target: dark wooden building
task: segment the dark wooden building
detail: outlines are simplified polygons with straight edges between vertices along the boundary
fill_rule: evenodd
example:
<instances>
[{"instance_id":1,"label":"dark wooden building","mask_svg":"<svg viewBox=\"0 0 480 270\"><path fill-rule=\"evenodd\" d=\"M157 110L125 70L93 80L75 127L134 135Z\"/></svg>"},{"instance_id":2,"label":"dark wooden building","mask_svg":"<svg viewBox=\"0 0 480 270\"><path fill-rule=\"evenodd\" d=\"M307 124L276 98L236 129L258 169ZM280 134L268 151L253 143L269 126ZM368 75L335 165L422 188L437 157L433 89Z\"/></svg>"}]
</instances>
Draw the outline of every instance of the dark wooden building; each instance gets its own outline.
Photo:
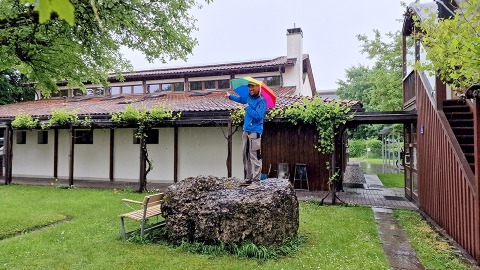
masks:
<instances>
[{"instance_id":1,"label":"dark wooden building","mask_svg":"<svg viewBox=\"0 0 480 270\"><path fill-rule=\"evenodd\" d=\"M436 2L410 5L405 16L403 31L403 64L404 111L416 111L418 115L417 123L405 127L406 171L406 196L418 203L416 204L437 223L479 262L480 260L480 202L479 197L480 163L480 100L457 97L448 86L435 77L422 72L412 70L409 66L415 61L425 61L424 49L420 40L416 34L421 32L414 23L415 18L421 19L428 15L424 10L439 11L440 15L445 12L445 6L453 7L451 1Z\"/></svg>"}]
</instances>

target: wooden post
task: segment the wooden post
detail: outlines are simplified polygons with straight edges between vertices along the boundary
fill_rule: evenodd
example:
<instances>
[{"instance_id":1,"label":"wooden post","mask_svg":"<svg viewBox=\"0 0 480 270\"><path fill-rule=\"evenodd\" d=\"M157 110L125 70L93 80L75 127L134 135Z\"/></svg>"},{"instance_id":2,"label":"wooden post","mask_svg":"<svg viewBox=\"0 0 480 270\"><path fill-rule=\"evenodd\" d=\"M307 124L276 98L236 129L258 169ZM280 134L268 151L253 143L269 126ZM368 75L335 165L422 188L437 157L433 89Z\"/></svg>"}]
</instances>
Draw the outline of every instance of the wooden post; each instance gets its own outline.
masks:
<instances>
[{"instance_id":1,"label":"wooden post","mask_svg":"<svg viewBox=\"0 0 480 270\"><path fill-rule=\"evenodd\" d=\"M406 77L408 75L407 72L407 64L408 66L407 59L407 44L406 40L407 38L406 36L402 36L402 79Z\"/></svg>"},{"instance_id":2,"label":"wooden post","mask_svg":"<svg viewBox=\"0 0 480 270\"><path fill-rule=\"evenodd\" d=\"M58 141L59 131L58 129L54 129L54 166L53 171L54 169L53 175L56 180L58 177Z\"/></svg>"},{"instance_id":3,"label":"wooden post","mask_svg":"<svg viewBox=\"0 0 480 270\"><path fill-rule=\"evenodd\" d=\"M73 126L70 126L70 146L69 165L69 186L73 186L74 182L74 154L75 136L75 130Z\"/></svg>"},{"instance_id":4,"label":"wooden post","mask_svg":"<svg viewBox=\"0 0 480 270\"><path fill-rule=\"evenodd\" d=\"M443 101L446 100L446 85L437 77L436 76L435 85L435 92L436 106L437 110L442 110L443 108Z\"/></svg>"},{"instance_id":5,"label":"wooden post","mask_svg":"<svg viewBox=\"0 0 480 270\"><path fill-rule=\"evenodd\" d=\"M145 182L146 180L146 169L145 150L143 146L146 144L144 136L140 136L139 143L140 149L139 153L140 155L139 160L140 158L139 183L139 187L138 191L141 192L142 192L145 190L146 186Z\"/></svg>"},{"instance_id":6,"label":"wooden post","mask_svg":"<svg viewBox=\"0 0 480 270\"><path fill-rule=\"evenodd\" d=\"M173 159L174 163L174 182L177 183L178 179L178 128L176 125L174 128L174 155Z\"/></svg>"},{"instance_id":7,"label":"wooden post","mask_svg":"<svg viewBox=\"0 0 480 270\"><path fill-rule=\"evenodd\" d=\"M4 148L5 154L4 152L5 160L5 184L11 184L12 180L13 152L13 130L10 122L9 121L6 125L6 134L4 144Z\"/></svg>"},{"instance_id":8,"label":"wooden post","mask_svg":"<svg viewBox=\"0 0 480 270\"><path fill-rule=\"evenodd\" d=\"M227 177L232 177L232 125L231 121L228 122L227 149Z\"/></svg>"},{"instance_id":9,"label":"wooden post","mask_svg":"<svg viewBox=\"0 0 480 270\"><path fill-rule=\"evenodd\" d=\"M109 180L112 181L114 180L114 130L112 127L110 130L110 144L109 167Z\"/></svg>"}]
</instances>

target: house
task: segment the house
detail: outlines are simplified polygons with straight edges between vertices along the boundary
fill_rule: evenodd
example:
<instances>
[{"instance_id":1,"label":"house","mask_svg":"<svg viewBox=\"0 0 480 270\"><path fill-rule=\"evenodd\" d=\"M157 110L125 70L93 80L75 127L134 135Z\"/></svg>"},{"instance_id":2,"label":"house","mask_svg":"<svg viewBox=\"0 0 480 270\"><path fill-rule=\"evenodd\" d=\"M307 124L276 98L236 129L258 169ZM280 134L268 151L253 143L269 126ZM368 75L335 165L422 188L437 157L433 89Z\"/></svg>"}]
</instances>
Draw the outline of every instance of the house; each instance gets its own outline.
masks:
<instances>
[{"instance_id":1,"label":"house","mask_svg":"<svg viewBox=\"0 0 480 270\"><path fill-rule=\"evenodd\" d=\"M430 15L428 11L438 12L438 17L446 18L450 15L448 10L455 10L458 1L448 1L425 3L416 3L409 6L405 15L403 30L403 73L404 111L417 111L417 122L405 127L406 196L418 203L419 207L438 224L478 261L480 261L480 157L480 144L479 140L480 132L480 100L456 97L448 85L440 81L438 77L430 76L424 72L412 70L408 65L415 61L426 62L423 44L416 34L422 31L414 22L417 17L420 21Z\"/></svg>"},{"instance_id":2,"label":"house","mask_svg":"<svg viewBox=\"0 0 480 270\"><path fill-rule=\"evenodd\" d=\"M147 140L149 157L153 162L153 169L148 175L148 182L172 183L190 176L207 175L243 177L243 167L241 159L241 129L229 138L228 134L236 128L231 126L230 113L237 105L226 98L225 91L230 91L230 79L251 76L264 81L277 94L277 106L282 107L291 105L315 94L316 88L309 55L302 52L303 33L300 28L287 29L287 55L263 60L128 72L123 73L124 81L118 81L114 75L109 78L110 84L107 88L100 85L87 85L87 93L61 85L59 94L53 98L0 106L0 120L5 134L6 150L5 178L7 184L14 177L69 179L71 185L77 180L118 181L137 182L145 172L145 165L141 158L141 149L134 135L136 127L120 127L111 122L110 114L123 111L127 105L150 108L158 104L164 104L175 112L181 112L181 118L155 127ZM277 163L289 163L292 181L295 163L307 164L311 189L327 189L327 181L331 173L324 165L331 157L320 154L313 146L317 140L312 127L297 127L285 121L266 123L263 138L263 173L276 177ZM93 121L93 128L83 128L79 126L59 127L43 130L12 130L10 122L21 113L45 119L49 118L54 110L60 108L90 116ZM361 102L343 100L344 104L353 108L361 108Z\"/></svg>"}]
</instances>

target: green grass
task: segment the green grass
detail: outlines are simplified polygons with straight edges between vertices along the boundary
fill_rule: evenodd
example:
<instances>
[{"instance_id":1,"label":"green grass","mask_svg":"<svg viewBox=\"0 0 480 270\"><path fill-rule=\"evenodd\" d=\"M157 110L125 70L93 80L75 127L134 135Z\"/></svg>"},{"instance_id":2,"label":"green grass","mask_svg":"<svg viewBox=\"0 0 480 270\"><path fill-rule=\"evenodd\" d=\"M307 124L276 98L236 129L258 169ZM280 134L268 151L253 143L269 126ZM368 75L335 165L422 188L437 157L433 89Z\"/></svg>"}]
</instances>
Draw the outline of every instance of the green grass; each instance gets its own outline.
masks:
<instances>
[{"instance_id":1,"label":"green grass","mask_svg":"<svg viewBox=\"0 0 480 270\"><path fill-rule=\"evenodd\" d=\"M360 157L356 158L351 158L348 160L353 161L360 162L360 161L368 163L377 164L382 164L383 162L384 161L380 158L369 158L363 157Z\"/></svg>"},{"instance_id":2,"label":"green grass","mask_svg":"<svg viewBox=\"0 0 480 270\"><path fill-rule=\"evenodd\" d=\"M426 269L434 269L438 270L447 269L472 269L467 266L457 257L453 248L449 245L447 241L440 237L420 215L418 212L396 209L393 212L406 232L411 243L416 252L417 256Z\"/></svg>"},{"instance_id":3,"label":"green grass","mask_svg":"<svg viewBox=\"0 0 480 270\"><path fill-rule=\"evenodd\" d=\"M297 251L279 259L263 260L241 258L229 255L217 256L187 252L180 247L155 244L141 244L122 241L120 237L120 222L118 216L122 211L121 198L127 198L139 200L145 195L107 190L81 189L60 189L52 187L42 187L12 185L0 187L0 227L3 235L10 236L0 241L0 269L148 269L152 268L171 269L363 269L388 269L388 263L382 251L371 209L366 207L319 206L314 203L300 203L300 233L306 236L306 240ZM61 220L66 217L71 219L54 225L11 237L12 233L26 231L39 226Z\"/></svg>"},{"instance_id":4,"label":"green grass","mask_svg":"<svg viewBox=\"0 0 480 270\"><path fill-rule=\"evenodd\" d=\"M404 174L396 174L392 173L390 174L377 174L377 175L383 184L384 186L389 187L399 188L403 188L405 187Z\"/></svg>"}]
</instances>

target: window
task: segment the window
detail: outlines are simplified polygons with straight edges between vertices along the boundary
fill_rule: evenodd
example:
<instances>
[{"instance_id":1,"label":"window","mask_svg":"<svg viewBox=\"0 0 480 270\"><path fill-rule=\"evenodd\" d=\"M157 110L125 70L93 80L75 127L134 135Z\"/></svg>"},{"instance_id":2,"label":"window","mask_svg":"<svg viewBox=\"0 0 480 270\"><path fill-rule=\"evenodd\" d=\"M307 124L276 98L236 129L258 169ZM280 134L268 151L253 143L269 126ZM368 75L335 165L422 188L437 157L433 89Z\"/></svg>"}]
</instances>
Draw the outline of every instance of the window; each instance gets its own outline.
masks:
<instances>
[{"instance_id":1,"label":"window","mask_svg":"<svg viewBox=\"0 0 480 270\"><path fill-rule=\"evenodd\" d=\"M58 92L52 93L52 97L68 97L68 91L70 90L66 89L63 89L65 90L59 90Z\"/></svg>"},{"instance_id":2,"label":"window","mask_svg":"<svg viewBox=\"0 0 480 270\"><path fill-rule=\"evenodd\" d=\"M93 131L91 130L75 130L75 136L74 138L75 144L93 144Z\"/></svg>"},{"instance_id":3,"label":"window","mask_svg":"<svg viewBox=\"0 0 480 270\"><path fill-rule=\"evenodd\" d=\"M132 92L132 86L122 86L122 93L125 94L131 94Z\"/></svg>"},{"instance_id":4,"label":"window","mask_svg":"<svg viewBox=\"0 0 480 270\"><path fill-rule=\"evenodd\" d=\"M74 97L77 96L83 96L84 94L82 90L78 89L74 89L73 91L73 95Z\"/></svg>"},{"instance_id":5,"label":"window","mask_svg":"<svg viewBox=\"0 0 480 270\"><path fill-rule=\"evenodd\" d=\"M160 90L160 86L157 84L151 84L153 85L148 85L148 92L151 93L159 92Z\"/></svg>"},{"instance_id":6,"label":"window","mask_svg":"<svg viewBox=\"0 0 480 270\"><path fill-rule=\"evenodd\" d=\"M37 137L38 141L38 144L48 144L48 131L38 131L37 133L38 139Z\"/></svg>"},{"instance_id":7,"label":"window","mask_svg":"<svg viewBox=\"0 0 480 270\"><path fill-rule=\"evenodd\" d=\"M138 94L142 94L143 92L143 85L136 85L134 86L133 87L133 93Z\"/></svg>"},{"instance_id":8,"label":"window","mask_svg":"<svg viewBox=\"0 0 480 270\"><path fill-rule=\"evenodd\" d=\"M173 86L173 91L182 92L184 91L184 83L174 83Z\"/></svg>"},{"instance_id":9,"label":"window","mask_svg":"<svg viewBox=\"0 0 480 270\"><path fill-rule=\"evenodd\" d=\"M110 94L112 95L116 95L121 94L121 87L117 86L113 86L115 87L111 87L110 90Z\"/></svg>"},{"instance_id":10,"label":"window","mask_svg":"<svg viewBox=\"0 0 480 270\"><path fill-rule=\"evenodd\" d=\"M157 129L152 129L148 131L146 139L146 143L149 144L158 144L159 142L159 130ZM134 144L138 144L140 143L140 139L136 137L136 134L137 130L133 130L133 142Z\"/></svg>"},{"instance_id":11,"label":"window","mask_svg":"<svg viewBox=\"0 0 480 270\"><path fill-rule=\"evenodd\" d=\"M218 89L229 89L230 87L230 80L226 79L228 80L218 80Z\"/></svg>"},{"instance_id":12,"label":"window","mask_svg":"<svg viewBox=\"0 0 480 270\"><path fill-rule=\"evenodd\" d=\"M202 90L202 82L200 81L196 81L198 82L190 82L190 89L191 91L198 90Z\"/></svg>"},{"instance_id":13,"label":"window","mask_svg":"<svg viewBox=\"0 0 480 270\"><path fill-rule=\"evenodd\" d=\"M269 86L280 86L281 82L280 81L280 76L271 76L266 78L266 84Z\"/></svg>"},{"instance_id":14,"label":"window","mask_svg":"<svg viewBox=\"0 0 480 270\"><path fill-rule=\"evenodd\" d=\"M162 84L161 87L162 91L172 91L173 86L171 85L173 84Z\"/></svg>"},{"instance_id":15,"label":"window","mask_svg":"<svg viewBox=\"0 0 480 270\"><path fill-rule=\"evenodd\" d=\"M19 144L26 144L26 131L16 131L16 143Z\"/></svg>"},{"instance_id":16,"label":"window","mask_svg":"<svg viewBox=\"0 0 480 270\"><path fill-rule=\"evenodd\" d=\"M93 88L87 89L87 95L104 95L104 88L102 87L95 87L97 88Z\"/></svg>"},{"instance_id":17,"label":"window","mask_svg":"<svg viewBox=\"0 0 480 270\"><path fill-rule=\"evenodd\" d=\"M206 81L204 82L205 86L205 89L216 89L215 82L216 81Z\"/></svg>"}]
</instances>

